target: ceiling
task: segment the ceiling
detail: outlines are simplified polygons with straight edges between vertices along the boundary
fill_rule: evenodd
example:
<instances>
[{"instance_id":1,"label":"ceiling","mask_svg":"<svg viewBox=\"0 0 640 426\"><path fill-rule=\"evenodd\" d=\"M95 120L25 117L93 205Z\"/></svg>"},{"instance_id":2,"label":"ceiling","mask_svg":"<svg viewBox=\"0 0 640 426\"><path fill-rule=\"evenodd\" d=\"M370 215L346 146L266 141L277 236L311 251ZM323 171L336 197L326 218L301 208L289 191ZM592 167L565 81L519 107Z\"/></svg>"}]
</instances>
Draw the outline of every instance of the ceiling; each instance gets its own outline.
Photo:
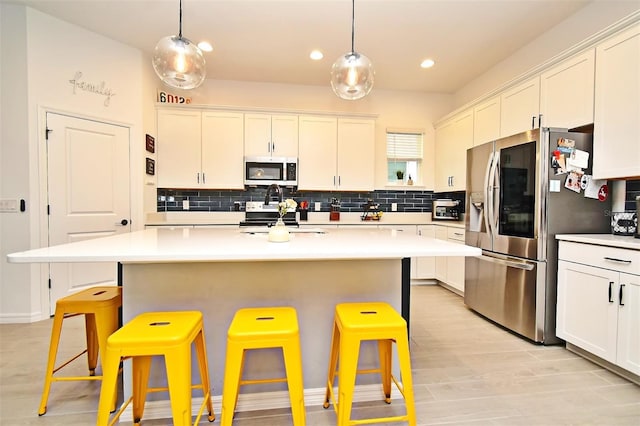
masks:
<instances>
[{"instance_id":1,"label":"ceiling","mask_svg":"<svg viewBox=\"0 0 640 426\"><path fill-rule=\"evenodd\" d=\"M375 66L375 88L452 93L593 0L356 0L355 5L355 50L369 57ZM207 65L207 78L226 80L253 81L309 85L329 85L330 66L341 55L351 50L351 0L183 0L183 36L195 42L208 40L215 50L205 54ZM4 2L23 3L48 14L142 50L150 56L160 37L178 33L179 0L0 0ZM432 69L421 69L418 64L426 58L433 58L437 63ZM309 52L319 48L324 54L324 60L310 61Z\"/></svg>"}]
</instances>

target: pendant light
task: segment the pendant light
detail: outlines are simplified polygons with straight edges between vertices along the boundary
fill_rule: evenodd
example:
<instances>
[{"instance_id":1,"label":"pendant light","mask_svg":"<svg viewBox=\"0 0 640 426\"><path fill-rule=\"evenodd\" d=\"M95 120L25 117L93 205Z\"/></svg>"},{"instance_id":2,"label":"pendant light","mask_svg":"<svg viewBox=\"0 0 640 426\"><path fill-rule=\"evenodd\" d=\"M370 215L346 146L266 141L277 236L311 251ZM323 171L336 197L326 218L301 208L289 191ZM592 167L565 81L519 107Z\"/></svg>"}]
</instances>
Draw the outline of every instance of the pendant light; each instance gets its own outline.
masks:
<instances>
[{"instance_id":1,"label":"pendant light","mask_svg":"<svg viewBox=\"0 0 640 426\"><path fill-rule=\"evenodd\" d=\"M331 73L331 85L334 92L338 97L347 100L355 100L360 99L369 94L373 87L374 81L374 71L372 63L366 56L356 52L354 48L355 0L352 0L352 22L351 51L339 57L332 66Z\"/></svg>"},{"instance_id":2,"label":"pendant light","mask_svg":"<svg viewBox=\"0 0 640 426\"><path fill-rule=\"evenodd\" d=\"M192 42L182 36L182 0L180 0L179 27L179 34L162 38L156 45L152 61L155 72L163 82L172 87L183 89L194 89L202 84L206 76L205 61L202 51Z\"/></svg>"}]
</instances>

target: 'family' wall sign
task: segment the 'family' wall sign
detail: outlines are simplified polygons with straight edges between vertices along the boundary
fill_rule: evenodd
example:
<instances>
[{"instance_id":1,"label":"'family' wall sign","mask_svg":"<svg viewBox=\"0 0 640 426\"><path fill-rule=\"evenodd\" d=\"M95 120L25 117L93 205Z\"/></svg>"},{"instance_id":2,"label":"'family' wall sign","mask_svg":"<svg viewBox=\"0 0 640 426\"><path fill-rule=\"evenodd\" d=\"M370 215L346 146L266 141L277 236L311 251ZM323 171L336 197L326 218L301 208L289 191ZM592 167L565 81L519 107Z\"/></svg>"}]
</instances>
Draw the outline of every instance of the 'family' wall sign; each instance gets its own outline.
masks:
<instances>
[{"instance_id":1,"label":"'family' wall sign","mask_svg":"<svg viewBox=\"0 0 640 426\"><path fill-rule=\"evenodd\" d=\"M117 94L111 89L106 87L106 83L103 81L99 83L93 83L87 82L82 80L83 72L77 71L72 79L69 80L69 83L73 85L73 94L76 95L76 90L80 90L104 96L105 98L103 103L105 107L108 107L110 102L111 97L115 96Z\"/></svg>"}]
</instances>

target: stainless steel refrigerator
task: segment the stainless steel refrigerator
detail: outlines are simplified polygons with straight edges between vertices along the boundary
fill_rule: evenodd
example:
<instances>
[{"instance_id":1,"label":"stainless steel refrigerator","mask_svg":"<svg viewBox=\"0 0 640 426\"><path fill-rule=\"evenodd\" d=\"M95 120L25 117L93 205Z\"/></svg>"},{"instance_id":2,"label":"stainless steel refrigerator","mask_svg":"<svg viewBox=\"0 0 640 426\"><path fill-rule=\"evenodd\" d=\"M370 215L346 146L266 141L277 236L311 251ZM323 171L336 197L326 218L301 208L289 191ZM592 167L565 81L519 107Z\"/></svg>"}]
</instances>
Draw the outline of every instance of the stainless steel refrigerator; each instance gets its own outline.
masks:
<instances>
[{"instance_id":1,"label":"stainless steel refrigerator","mask_svg":"<svg viewBox=\"0 0 640 426\"><path fill-rule=\"evenodd\" d=\"M465 258L465 304L483 316L535 342L551 344L560 342L555 333L557 266L557 242L554 235L562 233L610 233L610 200L604 187L596 191L602 200L586 197L581 183L592 197L595 180L587 186L588 180L577 171L581 165L584 175L591 176L592 152L592 133L571 132L561 129L542 128L532 130L471 148L467 151L466 216L466 244L482 248L482 256Z\"/></svg>"}]
</instances>

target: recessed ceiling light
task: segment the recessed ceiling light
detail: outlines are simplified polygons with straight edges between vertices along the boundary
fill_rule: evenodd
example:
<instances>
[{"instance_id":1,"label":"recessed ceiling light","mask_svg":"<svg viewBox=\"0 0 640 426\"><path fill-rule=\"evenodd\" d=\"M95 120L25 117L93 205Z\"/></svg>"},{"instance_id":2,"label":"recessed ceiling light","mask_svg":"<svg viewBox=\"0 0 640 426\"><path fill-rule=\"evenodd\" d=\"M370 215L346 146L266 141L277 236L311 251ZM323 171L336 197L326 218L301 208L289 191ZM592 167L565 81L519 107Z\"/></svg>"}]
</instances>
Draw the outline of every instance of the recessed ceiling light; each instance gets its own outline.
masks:
<instances>
[{"instance_id":1,"label":"recessed ceiling light","mask_svg":"<svg viewBox=\"0 0 640 426\"><path fill-rule=\"evenodd\" d=\"M200 42L199 42L197 46L203 51L207 52L211 52L213 49L212 45L208 42L204 41Z\"/></svg>"},{"instance_id":2,"label":"recessed ceiling light","mask_svg":"<svg viewBox=\"0 0 640 426\"><path fill-rule=\"evenodd\" d=\"M322 52L318 50L313 50L310 54L310 58L313 60L321 60L324 56Z\"/></svg>"},{"instance_id":3,"label":"recessed ceiling light","mask_svg":"<svg viewBox=\"0 0 640 426\"><path fill-rule=\"evenodd\" d=\"M435 65L435 61L431 59L426 59L419 65L423 68L429 68L434 66Z\"/></svg>"}]
</instances>

